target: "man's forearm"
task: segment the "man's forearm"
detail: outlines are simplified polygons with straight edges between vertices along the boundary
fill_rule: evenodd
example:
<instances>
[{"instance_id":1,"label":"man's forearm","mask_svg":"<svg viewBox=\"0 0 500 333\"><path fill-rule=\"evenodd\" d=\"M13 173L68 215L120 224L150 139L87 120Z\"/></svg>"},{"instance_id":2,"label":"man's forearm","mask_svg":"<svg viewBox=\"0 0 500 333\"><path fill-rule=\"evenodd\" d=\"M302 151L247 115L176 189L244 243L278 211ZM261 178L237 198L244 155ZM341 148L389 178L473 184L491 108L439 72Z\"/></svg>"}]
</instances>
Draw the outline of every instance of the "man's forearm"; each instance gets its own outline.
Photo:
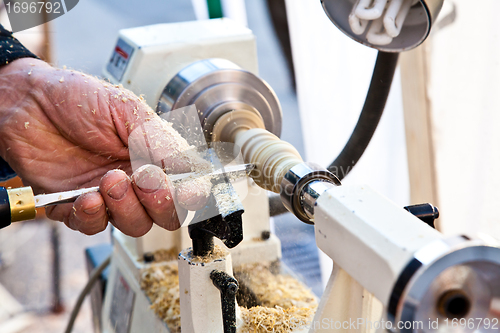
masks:
<instances>
[{"instance_id":1,"label":"man's forearm","mask_svg":"<svg viewBox=\"0 0 500 333\"><path fill-rule=\"evenodd\" d=\"M0 66L5 66L17 59L26 57L37 58L36 56L27 49L15 38L13 36L11 32L6 30L0 24ZM14 171L0 156L0 181L4 181L10 179L16 175ZM2 115L0 112L0 118Z\"/></svg>"},{"instance_id":2,"label":"man's forearm","mask_svg":"<svg viewBox=\"0 0 500 333\"><path fill-rule=\"evenodd\" d=\"M50 66L46 63L37 59L27 58L13 60L8 66L0 66L0 158L4 161L0 161L0 181L11 178L15 175L14 170L18 172L20 166L13 163L12 157L25 152L21 150L13 148L13 142L17 140L26 141L26 145L29 146L33 143L23 138L22 131L28 130L29 125L33 126L35 119L40 117L36 115L40 104L43 100L44 95L41 91L41 87L45 87L49 84L44 80L44 74ZM29 118L34 117L33 121Z\"/></svg>"}]
</instances>

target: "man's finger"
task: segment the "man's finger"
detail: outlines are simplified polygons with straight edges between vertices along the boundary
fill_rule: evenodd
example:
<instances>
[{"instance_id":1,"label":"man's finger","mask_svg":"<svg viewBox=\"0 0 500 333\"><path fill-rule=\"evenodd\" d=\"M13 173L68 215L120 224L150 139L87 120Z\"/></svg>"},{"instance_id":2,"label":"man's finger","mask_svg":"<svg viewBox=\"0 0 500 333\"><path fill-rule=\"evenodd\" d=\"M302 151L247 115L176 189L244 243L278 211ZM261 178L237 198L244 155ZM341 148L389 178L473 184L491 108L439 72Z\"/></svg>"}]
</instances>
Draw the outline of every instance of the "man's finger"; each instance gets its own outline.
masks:
<instances>
[{"instance_id":1,"label":"man's finger","mask_svg":"<svg viewBox=\"0 0 500 333\"><path fill-rule=\"evenodd\" d=\"M60 205L46 207L45 210L46 215L49 219L57 221L61 221L72 230L77 230L77 227L70 224L70 220L69 218L73 211L72 206L74 206L70 203L66 203L68 204L58 204Z\"/></svg>"},{"instance_id":2,"label":"man's finger","mask_svg":"<svg viewBox=\"0 0 500 333\"><path fill-rule=\"evenodd\" d=\"M104 200L99 192L92 192L81 195L73 205L71 214L69 216L69 220L68 224L73 228L80 231L85 234L92 235L105 230L108 223L108 214L107 216Z\"/></svg>"},{"instance_id":3,"label":"man's finger","mask_svg":"<svg viewBox=\"0 0 500 333\"><path fill-rule=\"evenodd\" d=\"M134 186L133 187L136 194L142 204L145 208L148 214L156 224L168 230L175 230L180 227L180 223L174 202L173 187L166 174L159 167L152 165L145 165L136 170L132 176Z\"/></svg>"},{"instance_id":4,"label":"man's finger","mask_svg":"<svg viewBox=\"0 0 500 333\"><path fill-rule=\"evenodd\" d=\"M108 210L108 214L111 218L111 222L120 230L124 233L130 236L135 237L143 236L151 229L153 222L140 202L132 187L131 181L124 171L118 170L111 170L104 175L100 182L100 191Z\"/></svg>"}]
</instances>

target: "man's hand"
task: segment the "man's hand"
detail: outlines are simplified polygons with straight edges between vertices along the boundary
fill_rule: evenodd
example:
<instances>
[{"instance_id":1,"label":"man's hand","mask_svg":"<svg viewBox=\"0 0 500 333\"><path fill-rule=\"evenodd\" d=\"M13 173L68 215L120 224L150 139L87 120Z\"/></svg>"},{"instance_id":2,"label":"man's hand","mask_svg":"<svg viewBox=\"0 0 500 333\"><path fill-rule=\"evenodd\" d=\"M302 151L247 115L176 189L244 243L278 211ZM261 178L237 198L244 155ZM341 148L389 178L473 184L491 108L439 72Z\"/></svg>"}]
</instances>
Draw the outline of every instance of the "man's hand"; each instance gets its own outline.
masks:
<instances>
[{"instance_id":1,"label":"man's hand","mask_svg":"<svg viewBox=\"0 0 500 333\"><path fill-rule=\"evenodd\" d=\"M155 223L169 230L177 229L180 225L173 201L188 202L191 209L204 205L204 196L198 195L194 202L192 196L198 189L176 193L162 169L151 165L140 168L132 175L128 146L128 139L133 129L144 125L151 126L163 122L143 100L129 91L76 71L56 69L41 61L25 57L0 68L0 154L22 179L24 184L32 186L36 194L76 189L99 185L101 191L82 195L72 204L59 205L45 209L49 218L62 221L68 226L87 234L94 234L105 229L109 220L124 233L135 237L144 235ZM166 145L162 152L168 160L171 172L190 172L192 163L170 148L187 144L171 127L161 134L163 142L176 141L174 145ZM190 193L190 197L183 197L183 193Z\"/></svg>"}]
</instances>

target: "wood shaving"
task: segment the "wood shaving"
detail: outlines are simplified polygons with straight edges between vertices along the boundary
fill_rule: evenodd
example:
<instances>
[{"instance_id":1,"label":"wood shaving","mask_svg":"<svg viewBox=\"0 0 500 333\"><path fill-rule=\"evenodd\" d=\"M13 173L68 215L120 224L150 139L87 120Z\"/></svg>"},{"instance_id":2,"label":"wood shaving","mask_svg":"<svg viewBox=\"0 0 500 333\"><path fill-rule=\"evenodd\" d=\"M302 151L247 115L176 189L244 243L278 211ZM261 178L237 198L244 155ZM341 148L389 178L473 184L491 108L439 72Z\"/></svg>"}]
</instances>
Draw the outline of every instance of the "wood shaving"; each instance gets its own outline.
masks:
<instances>
[{"instance_id":1,"label":"wood shaving","mask_svg":"<svg viewBox=\"0 0 500 333\"><path fill-rule=\"evenodd\" d=\"M218 210L221 215L225 216L241 208L241 203L238 196L234 191L231 184L226 182L221 183L217 184L212 188L212 192L216 199Z\"/></svg>"},{"instance_id":2,"label":"wood shaving","mask_svg":"<svg viewBox=\"0 0 500 333\"><path fill-rule=\"evenodd\" d=\"M260 263L244 264L234 268L236 278L242 281L250 289L251 289L260 301L262 306L273 308L277 306L287 309L292 307L303 308L315 308L317 305L317 297L307 288L301 283L290 275L280 274L273 274L271 271L271 263Z\"/></svg>"},{"instance_id":3,"label":"wood shaving","mask_svg":"<svg viewBox=\"0 0 500 333\"><path fill-rule=\"evenodd\" d=\"M178 254L178 252L175 247L174 248L168 249L160 249L154 252L153 251L154 257L154 262L161 262L172 261L177 260Z\"/></svg>"},{"instance_id":4,"label":"wood shaving","mask_svg":"<svg viewBox=\"0 0 500 333\"><path fill-rule=\"evenodd\" d=\"M29 122L25 122L24 125L25 129L28 129L29 125Z\"/></svg>"},{"instance_id":5,"label":"wood shaving","mask_svg":"<svg viewBox=\"0 0 500 333\"><path fill-rule=\"evenodd\" d=\"M173 184L175 188L178 195L187 192L192 192L188 195L192 195L208 197L210 195L212 187L211 178L212 178L211 174L207 175L194 174L190 176L176 181L175 180Z\"/></svg>"},{"instance_id":6,"label":"wood shaving","mask_svg":"<svg viewBox=\"0 0 500 333\"><path fill-rule=\"evenodd\" d=\"M209 255L203 256L193 256L192 251L191 249L187 254L187 255L192 263L206 263L221 259L227 256L229 252L227 250L216 244L215 243L213 251L208 254Z\"/></svg>"},{"instance_id":7,"label":"wood shaving","mask_svg":"<svg viewBox=\"0 0 500 333\"><path fill-rule=\"evenodd\" d=\"M237 333L260 333L268 332L285 333L292 332L301 325L311 322L318 303L316 296L300 282L291 276L282 274L273 274L270 261L267 263L260 263L246 264L239 266L234 269L234 273L240 284L244 283L247 288L253 292L262 305L247 309L240 306L243 323Z\"/></svg>"},{"instance_id":8,"label":"wood shaving","mask_svg":"<svg viewBox=\"0 0 500 333\"><path fill-rule=\"evenodd\" d=\"M171 333L176 333L181 332L179 289L178 272L176 260L178 256L178 251L174 248L168 249L160 249L154 252L154 264L142 270L141 275L141 287L149 298L152 304L151 308L168 326Z\"/></svg>"},{"instance_id":9,"label":"wood shaving","mask_svg":"<svg viewBox=\"0 0 500 333\"><path fill-rule=\"evenodd\" d=\"M238 333L265 333L269 332L280 333L285 333L292 332L297 328L311 321L315 311L315 308L299 308L293 307L286 309L277 306L273 308L257 306L249 309L241 307L241 317L243 321L243 325L238 329Z\"/></svg>"},{"instance_id":10,"label":"wood shaving","mask_svg":"<svg viewBox=\"0 0 500 333\"><path fill-rule=\"evenodd\" d=\"M151 302L151 308L167 325L171 333L177 333L181 332L180 308L180 299L178 273L177 263L165 263L163 264L153 264L149 267L143 270L141 276L141 287L149 298Z\"/></svg>"},{"instance_id":11,"label":"wood shaving","mask_svg":"<svg viewBox=\"0 0 500 333\"><path fill-rule=\"evenodd\" d=\"M294 291L290 293L292 298L296 297L296 303L303 303L305 299L315 299L306 307L288 306L289 300L284 302L276 300L272 302L266 301L273 306L258 306L247 309L240 306L242 323L238 329L238 333L265 333L269 332L282 333L289 333L312 320L317 305L316 298L308 290L292 277L279 274L275 275L269 271L271 263L266 264L248 264L240 266L234 270L242 270L251 275L252 280L256 280L253 286L263 290L261 294L256 289L251 290L261 297L267 293L271 293L279 281L286 281L284 288L291 287ZM181 333L180 305L180 299L177 262L173 261L178 256L174 249L160 250L154 252L155 262L141 271L141 287L149 298L151 302L151 308L168 326L171 333ZM218 246L212 255L215 259L226 251ZM301 292L296 292L298 285L300 285Z\"/></svg>"}]
</instances>

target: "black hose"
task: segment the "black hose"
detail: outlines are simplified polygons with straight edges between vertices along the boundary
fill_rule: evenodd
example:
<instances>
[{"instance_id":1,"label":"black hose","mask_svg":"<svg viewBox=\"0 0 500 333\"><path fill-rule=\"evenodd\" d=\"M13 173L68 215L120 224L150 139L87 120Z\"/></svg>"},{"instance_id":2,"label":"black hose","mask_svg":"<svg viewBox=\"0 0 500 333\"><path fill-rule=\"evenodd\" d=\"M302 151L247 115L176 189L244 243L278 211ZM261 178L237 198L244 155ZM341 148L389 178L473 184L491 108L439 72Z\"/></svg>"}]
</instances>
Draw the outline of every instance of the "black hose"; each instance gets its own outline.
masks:
<instances>
[{"instance_id":1,"label":"black hose","mask_svg":"<svg viewBox=\"0 0 500 333\"><path fill-rule=\"evenodd\" d=\"M375 65L369 89L365 101L364 105L357 123L348 141L339 155L330 165L327 169L333 173L341 180L349 173L361 157L368 145L376 129L383 112L390 90L393 78L397 65L399 54L383 52L379 51Z\"/></svg>"},{"instance_id":2,"label":"black hose","mask_svg":"<svg viewBox=\"0 0 500 333\"><path fill-rule=\"evenodd\" d=\"M371 81L361 113L357 123L348 141L339 155L327 168L341 180L349 173L361 157L368 145L377 127L385 107L398 61L399 53L389 53L379 51L377 57ZM275 216L288 212L281 202L280 196L272 194L270 197L270 215Z\"/></svg>"},{"instance_id":3,"label":"black hose","mask_svg":"<svg viewBox=\"0 0 500 333\"><path fill-rule=\"evenodd\" d=\"M78 314L80 310L84 300L100 277L103 271L108 267L111 262L111 254L100 264L95 268L90 275L88 280L84 288L79 295L76 303L74 307L71 312L66 328L64 332L67 333L71 333Z\"/></svg>"}]
</instances>

